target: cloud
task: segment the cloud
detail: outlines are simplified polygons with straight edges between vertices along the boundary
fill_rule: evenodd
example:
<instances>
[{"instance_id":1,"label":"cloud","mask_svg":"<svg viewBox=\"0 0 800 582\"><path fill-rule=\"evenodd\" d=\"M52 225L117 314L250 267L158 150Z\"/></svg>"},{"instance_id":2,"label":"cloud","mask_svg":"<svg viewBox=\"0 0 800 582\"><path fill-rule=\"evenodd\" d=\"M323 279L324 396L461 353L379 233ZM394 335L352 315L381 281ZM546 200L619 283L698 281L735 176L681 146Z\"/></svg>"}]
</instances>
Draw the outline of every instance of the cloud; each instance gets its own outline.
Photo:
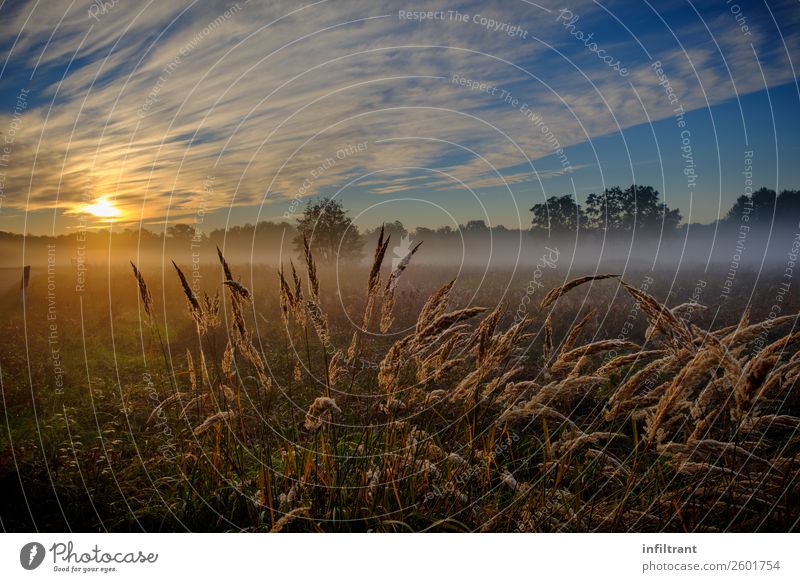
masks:
<instances>
[{"instance_id":1,"label":"cloud","mask_svg":"<svg viewBox=\"0 0 800 582\"><path fill-rule=\"evenodd\" d=\"M8 72L0 81L5 91L29 86L35 106L23 113L23 130L14 142L6 178L4 209L75 209L95 197L114 196L130 218L150 220L191 216L201 203L209 213L233 205L288 204L289 200L339 188L351 181L381 197L408 191L495 187L504 183L535 186L534 173L519 168L553 154L555 142L561 149L653 119L669 117L672 111L638 41L661 61L685 110L718 103L764 86L750 43L755 47L769 87L793 80L784 49L764 23L753 25L753 36L744 38L730 14L716 12L706 21L713 37L697 17L678 24L674 32L684 47L655 25L631 38L624 32L603 34L618 24L592 2L573 3L572 11L608 52L624 59L631 75L623 79L556 21L557 3L544 3L546 8L498 1L431 5L430 11L456 9L470 17L467 22L447 19L421 22L399 19L397 2L321 2L303 7L294 2L135 3L118 0L103 14L90 15L92 4L58 2L8 9L0 26L0 44L11 47ZM512 37L472 19L477 15L526 30L528 38ZM454 73L497 88L494 94L451 83ZM621 1L606 7L621 20L627 13ZM788 29L786 41L796 55L798 33ZM0 115L0 131L11 122L11 114ZM366 147L340 155L361 143Z\"/></svg>"}]
</instances>

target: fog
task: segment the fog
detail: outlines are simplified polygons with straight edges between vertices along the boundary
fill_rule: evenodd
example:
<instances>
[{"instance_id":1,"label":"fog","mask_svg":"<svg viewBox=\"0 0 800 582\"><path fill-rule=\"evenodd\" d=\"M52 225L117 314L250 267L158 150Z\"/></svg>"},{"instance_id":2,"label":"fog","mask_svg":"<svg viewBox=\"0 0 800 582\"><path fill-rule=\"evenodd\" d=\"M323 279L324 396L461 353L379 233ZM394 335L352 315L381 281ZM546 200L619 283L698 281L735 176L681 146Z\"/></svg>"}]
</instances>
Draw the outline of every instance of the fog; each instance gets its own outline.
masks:
<instances>
[{"instance_id":1,"label":"fog","mask_svg":"<svg viewBox=\"0 0 800 582\"><path fill-rule=\"evenodd\" d=\"M413 260L414 264L482 269L504 269L532 266L544 256L556 259L560 266L583 270L619 269L629 266L674 270L681 267L726 268L794 265L800 244L800 226L760 224L745 225L721 224L683 226L666 235L646 232L602 232L590 231L551 233L497 229L487 229L481 232L452 231L444 234L435 231L402 233L394 233L387 251L387 260L402 259L414 244L423 243ZM96 266L126 264L131 261L149 269L175 262L182 266L217 264L217 245L231 264L277 266L302 256L292 239L297 236L295 230L274 228L269 234L235 233L196 241L129 232L117 234L95 233L85 238L75 235L56 237L24 237L17 235L0 236L0 264L3 280L26 264L40 270L50 263L59 267L72 266L77 269L83 264ZM370 263L377 235L373 232L362 236L363 248L360 264Z\"/></svg>"}]
</instances>

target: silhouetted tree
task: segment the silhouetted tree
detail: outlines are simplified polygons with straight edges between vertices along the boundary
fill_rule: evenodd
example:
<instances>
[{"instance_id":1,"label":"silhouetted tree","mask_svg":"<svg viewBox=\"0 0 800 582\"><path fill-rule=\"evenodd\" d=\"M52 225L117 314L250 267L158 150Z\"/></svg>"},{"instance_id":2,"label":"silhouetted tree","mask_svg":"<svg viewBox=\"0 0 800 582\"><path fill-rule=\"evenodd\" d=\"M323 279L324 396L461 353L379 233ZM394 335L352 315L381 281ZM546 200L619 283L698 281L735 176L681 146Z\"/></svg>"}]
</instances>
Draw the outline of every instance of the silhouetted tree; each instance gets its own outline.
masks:
<instances>
[{"instance_id":1,"label":"silhouetted tree","mask_svg":"<svg viewBox=\"0 0 800 582\"><path fill-rule=\"evenodd\" d=\"M465 233L470 234L476 234L485 233L489 230L484 220L470 220L464 225L462 229Z\"/></svg>"},{"instance_id":2,"label":"silhouetted tree","mask_svg":"<svg viewBox=\"0 0 800 582\"><path fill-rule=\"evenodd\" d=\"M333 261L337 259L346 261L356 259L361 256L362 241L357 228L353 224L341 202L328 198L308 202L302 217L297 222L298 235L294 239L296 249L301 253L303 248L303 237L306 237L318 262L322 264Z\"/></svg>"},{"instance_id":3,"label":"silhouetted tree","mask_svg":"<svg viewBox=\"0 0 800 582\"><path fill-rule=\"evenodd\" d=\"M800 191L792 190L784 190L778 196L774 190L763 187L755 191L750 195L740 195L724 219L729 222L740 223L746 215L749 222L769 225L774 223L779 224L790 223L795 226L800 216Z\"/></svg>"},{"instance_id":4,"label":"silhouetted tree","mask_svg":"<svg viewBox=\"0 0 800 582\"><path fill-rule=\"evenodd\" d=\"M745 195L740 195L737 199L726 215L724 220L728 221L737 222L741 221L741 217L748 211L748 207L750 207L751 200L749 196Z\"/></svg>"},{"instance_id":5,"label":"silhouetted tree","mask_svg":"<svg viewBox=\"0 0 800 582\"><path fill-rule=\"evenodd\" d=\"M391 235L393 240L400 240L404 236L408 234L408 232L401 221L397 220L393 222L388 222L384 224L384 230L385 234ZM381 229L376 227L375 231L376 233Z\"/></svg>"},{"instance_id":6,"label":"silhouetted tree","mask_svg":"<svg viewBox=\"0 0 800 582\"><path fill-rule=\"evenodd\" d=\"M548 230L553 233L574 232L586 223L586 217L580 205L569 195L549 197L544 203L534 205L530 210L533 214L532 224L534 228Z\"/></svg>"},{"instance_id":7,"label":"silhouetted tree","mask_svg":"<svg viewBox=\"0 0 800 582\"><path fill-rule=\"evenodd\" d=\"M792 222L795 226L800 220L800 191L796 190L784 190L778 196L776 202L776 215L781 221Z\"/></svg>"},{"instance_id":8,"label":"silhouetted tree","mask_svg":"<svg viewBox=\"0 0 800 582\"><path fill-rule=\"evenodd\" d=\"M195 228L190 225L180 223L167 227L167 236L175 241L186 242L190 241L195 234Z\"/></svg>"},{"instance_id":9,"label":"silhouetted tree","mask_svg":"<svg viewBox=\"0 0 800 582\"><path fill-rule=\"evenodd\" d=\"M753 206L753 210L756 220L761 221L769 221L773 218L773 214L776 209L776 191L763 187L754 192L751 196Z\"/></svg>"},{"instance_id":10,"label":"silhouetted tree","mask_svg":"<svg viewBox=\"0 0 800 582\"><path fill-rule=\"evenodd\" d=\"M654 232L660 231L663 225L664 232L674 231L682 217L677 209L669 209L666 204L659 202L659 192L650 186L632 185L624 190L617 186L605 189L602 194L591 194L587 197L586 214L591 227L600 230L618 231L643 230Z\"/></svg>"},{"instance_id":11,"label":"silhouetted tree","mask_svg":"<svg viewBox=\"0 0 800 582\"><path fill-rule=\"evenodd\" d=\"M420 239L432 240L436 236L437 232L433 229L425 227L417 227L415 230L415 238Z\"/></svg>"}]
</instances>

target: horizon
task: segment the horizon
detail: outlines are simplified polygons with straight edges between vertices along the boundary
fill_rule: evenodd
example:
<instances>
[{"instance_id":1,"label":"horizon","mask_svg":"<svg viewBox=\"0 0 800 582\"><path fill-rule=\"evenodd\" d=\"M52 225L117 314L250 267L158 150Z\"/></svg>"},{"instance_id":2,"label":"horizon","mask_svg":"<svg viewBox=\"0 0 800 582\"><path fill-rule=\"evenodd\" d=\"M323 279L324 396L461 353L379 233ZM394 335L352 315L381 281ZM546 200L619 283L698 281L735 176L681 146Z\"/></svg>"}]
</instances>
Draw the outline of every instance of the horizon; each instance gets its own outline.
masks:
<instances>
[{"instance_id":1,"label":"horizon","mask_svg":"<svg viewBox=\"0 0 800 582\"><path fill-rule=\"evenodd\" d=\"M303 213L298 212L288 217L283 216L275 220L264 218L256 223L248 222L209 228L205 224L205 217L195 219L194 223L177 221L171 224L164 223L156 225L140 223L137 227L132 223L122 221L118 223L111 221L97 223L87 227L87 222L83 221L72 229L56 234L45 232L18 232L0 229L0 233L18 236L43 238L67 236L82 233L98 233L123 234L127 232L147 232L161 236L169 236L168 230L173 227L189 227L199 238L207 237L213 233L226 231L232 228L255 228L263 225L276 226L287 226L296 230ZM377 232L382 226L399 223L407 233L416 233L421 230L439 233L462 230L466 225L473 223L481 223L485 228L512 231L548 232L549 229L533 224L513 228L501 223L487 224L485 220L476 217L457 224L454 230L450 225L442 224L433 226L413 225L406 224L399 220L379 222L373 225L353 225L357 232L362 235ZM731 219L724 213L709 222L687 222L681 213L680 219L675 226L677 230L695 227L707 227L723 224ZM751 193L767 191L777 197L783 194L800 197L800 190L785 189L778 192L769 189L765 186L750 188ZM584 222L581 227L588 230L598 229ZM638 189L651 187L641 184L634 186ZM582 209L585 202L578 201L577 207ZM736 201L728 210L733 211ZM350 213L350 209L344 207L345 212ZM316 200L323 200L328 198L321 197ZM784 217L778 217L781 221L785 221ZM314 202L313 197L308 203ZM680 208L674 210L680 213ZM343 200L338 201L344 205Z\"/></svg>"}]
</instances>

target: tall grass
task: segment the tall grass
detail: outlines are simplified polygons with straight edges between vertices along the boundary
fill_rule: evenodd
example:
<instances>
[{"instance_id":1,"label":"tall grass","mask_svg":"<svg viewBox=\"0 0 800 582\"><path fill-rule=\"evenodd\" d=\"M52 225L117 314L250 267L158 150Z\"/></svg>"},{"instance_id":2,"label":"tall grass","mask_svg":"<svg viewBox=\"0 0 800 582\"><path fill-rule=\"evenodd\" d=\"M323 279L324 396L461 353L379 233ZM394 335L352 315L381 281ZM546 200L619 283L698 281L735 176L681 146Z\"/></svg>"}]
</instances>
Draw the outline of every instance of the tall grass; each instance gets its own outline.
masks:
<instances>
[{"instance_id":1,"label":"tall grass","mask_svg":"<svg viewBox=\"0 0 800 582\"><path fill-rule=\"evenodd\" d=\"M461 302L453 280L429 295L412 326L388 345L380 334L393 333L398 279L410 266L416 247L383 280L386 240L381 232L367 280L364 308L353 335L332 325L328 309L334 295L325 295L311 248L304 247L305 278L291 263L291 278L281 269L277 277L281 338L268 337L277 347L270 351L250 327L258 320L252 291L239 282L220 251L224 296L196 298L178 265L174 265L184 293L195 338L182 364L166 359L158 403L134 397L129 401L127 436L139 446L130 474L114 475L135 520L118 523L117 528L175 529L271 531L786 531L796 528L800 502L798 430L800 415L797 315L751 324L747 315L734 327L708 332L692 321L684 304L671 308L612 274L577 278L550 291L539 305L548 314L540 329L501 306L491 310ZM574 324L556 332L554 324L574 290L586 284L623 288L649 320L644 342L604 338L580 343L596 319L594 310L573 319ZM157 308L144 276L133 266L135 283L149 322ZM120 441L120 452L106 451L106 463L119 468L133 457ZM156 447L168 430L172 447L168 456ZM770 331L770 342L754 350L764 330ZM157 324L145 328L164 347ZM526 349L541 336L542 355ZM364 354L375 360L375 366L359 366ZM221 334L225 347L219 355L214 347ZM73 469L90 458L76 454Z\"/></svg>"}]
</instances>

